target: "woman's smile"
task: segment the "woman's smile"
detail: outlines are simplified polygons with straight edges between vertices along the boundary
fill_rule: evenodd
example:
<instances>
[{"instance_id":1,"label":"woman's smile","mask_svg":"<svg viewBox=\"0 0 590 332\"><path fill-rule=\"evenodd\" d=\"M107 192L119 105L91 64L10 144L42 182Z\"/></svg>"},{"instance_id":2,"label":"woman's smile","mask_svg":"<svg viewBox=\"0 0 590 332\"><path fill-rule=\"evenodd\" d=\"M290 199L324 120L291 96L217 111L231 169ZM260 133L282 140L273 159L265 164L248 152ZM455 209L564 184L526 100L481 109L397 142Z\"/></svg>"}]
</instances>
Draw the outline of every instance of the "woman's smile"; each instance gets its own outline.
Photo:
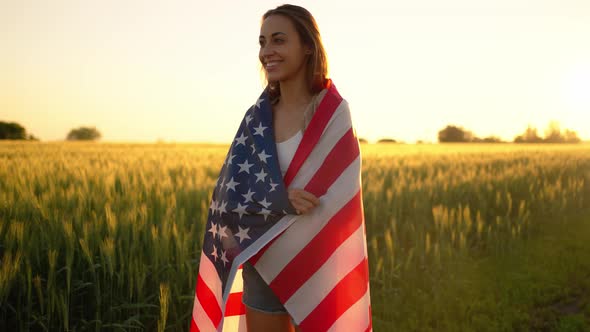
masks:
<instances>
[{"instance_id":1,"label":"woman's smile","mask_svg":"<svg viewBox=\"0 0 590 332\"><path fill-rule=\"evenodd\" d=\"M280 61L274 60L272 61L266 62L265 67L267 71L273 71L278 65Z\"/></svg>"}]
</instances>

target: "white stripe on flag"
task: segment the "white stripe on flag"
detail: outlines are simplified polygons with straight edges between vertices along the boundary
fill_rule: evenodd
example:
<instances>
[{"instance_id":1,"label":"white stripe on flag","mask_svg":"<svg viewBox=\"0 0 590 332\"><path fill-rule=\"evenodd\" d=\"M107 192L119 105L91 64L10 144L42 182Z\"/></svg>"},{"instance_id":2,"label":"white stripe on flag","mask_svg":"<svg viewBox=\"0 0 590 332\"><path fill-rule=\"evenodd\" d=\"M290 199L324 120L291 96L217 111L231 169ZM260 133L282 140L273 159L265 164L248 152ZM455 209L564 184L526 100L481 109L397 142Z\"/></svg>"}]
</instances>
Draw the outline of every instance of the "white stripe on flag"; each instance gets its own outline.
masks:
<instances>
[{"instance_id":1,"label":"white stripe on flag","mask_svg":"<svg viewBox=\"0 0 590 332\"><path fill-rule=\"evenodd\" d=\"M203 308L200 303L197 296L195 296L194 301L192 318L194 321L200 332L215 332L216 328L213 324Z\"/></svg>"},{"instance_id":2,"label":"white stripe on flag","mask_svg":"<svg viewBox=\"0 0 590 332\"><path fill-rule=\"evenodd\" d=\"M361 223L356 231L347 238L334 252L318 270L286 301L285 306L291 314L296 322L302 322L307 316L342 279L360 263L365 259L364 248L363 244L364 238L364 228Z\"/></svg>"},{"instance_id":3,"label":"white stripe on flag","mask_svg":"<svg viewBox=\"0 0 590 332\"><path fill-rule=\"evenodd\" d=\"M322 136L325 135L329 127L333 125L333 122L340 121L337 119L344 117L343 121L344 120L347 121L350 125L348 126L349 128L351 124L352 126L352 121L349 107L348 102L344 99L343 98L341 102L338 106L333 115L326 125L323 132L322 131Z\"/></svg>"},{"instance_id":4,"label":"white stripe on flag","mask_svg":"<svg viewBox=\"0 0 590 332\"><path fill-rule=\"evenodd\" d=\"M242 268L238 268L230 290L230 293L236 293L241 292L243 291L243 287Z\"/></svg>"},{"instance_id":5,"label":"white stripe on flag","mask_svg":"<svg viewBox=\"0 0 590 332\"><path fill-rule=\"evenodd\" d=\"M298 220L294 223L280 236L275 241L261 257L256 264L256 266L264 280L269 284L284 268L317 234L333 216L357 194L360 189L360 183L356 180L359 171L360 163L360 155L342 173L329 189L327 194L334 195L330 205L324 203L320 197L320 205L315 208L310 214L300 216L300 220ZM353 183L350 179L356 179Z\"/></svg>"},{"instance_id":6,"label":"white stripe on flag","mask_svg":"<svg viewBox=\"0 0 590 332\"><path fill-rule=\"evenodd\" d=\"M369 313L370 301L370 291L368 286L364 296L362 297L344 313L338 319L330 328L327 332L350 331L365 331L369 327L370 311Z\"/></svg>"},{"instance_id":7,"label":"white stripe on flag","mask_svg":"<svg viewBox=\"0 0 590 332\"><path fill-rule=\"evenodd\" d=\"M247 332L246 319L245 315L238 315L234 316L226 316L224 319L223 331L226 332Z\"/></svg>"}]
</instances>

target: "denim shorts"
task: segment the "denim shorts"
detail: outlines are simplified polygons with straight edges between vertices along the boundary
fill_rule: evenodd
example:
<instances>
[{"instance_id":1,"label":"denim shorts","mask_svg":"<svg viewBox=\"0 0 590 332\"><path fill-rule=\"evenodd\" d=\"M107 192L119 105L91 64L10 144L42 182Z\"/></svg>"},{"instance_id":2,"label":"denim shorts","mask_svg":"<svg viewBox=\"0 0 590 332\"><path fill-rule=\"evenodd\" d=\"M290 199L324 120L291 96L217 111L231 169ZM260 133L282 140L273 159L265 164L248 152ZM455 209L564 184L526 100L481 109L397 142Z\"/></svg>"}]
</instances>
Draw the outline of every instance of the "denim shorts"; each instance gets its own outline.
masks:
<instances>
[{"instance_id":1,"label":"denim shorts","mask_svg":"<svg viewBox=\"0 0 590 332\"><path fill-rule=\"evenodd\" d=\"M287 313L287 311L278 298L252 265L248 262L244 262L242 272L243 280L243 288L242 303L248 307L255 310L270 314L282 314Z\"/></svg>"}]
</instances>

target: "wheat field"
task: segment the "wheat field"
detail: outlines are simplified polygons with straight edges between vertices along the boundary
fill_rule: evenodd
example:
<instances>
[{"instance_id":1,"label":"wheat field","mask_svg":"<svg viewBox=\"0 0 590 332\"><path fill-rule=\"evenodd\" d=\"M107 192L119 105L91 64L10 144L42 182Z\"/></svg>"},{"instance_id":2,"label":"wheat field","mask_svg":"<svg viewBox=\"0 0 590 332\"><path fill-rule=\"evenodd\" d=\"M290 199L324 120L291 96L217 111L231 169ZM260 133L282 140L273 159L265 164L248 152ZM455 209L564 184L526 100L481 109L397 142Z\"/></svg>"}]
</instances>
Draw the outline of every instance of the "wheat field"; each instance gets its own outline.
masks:
<instances>
[{"instance_id":1,"label":"wheat field","mask_svg":"<svg viewBox=\"0 0 590 332\"><path fill-rule=\"evenodd\" d=\"M191 144L36 143L0 142L0 331L188 331L192 307L200 247L211 194L228 146ZM370 269L373 323L375 331L430 331L477 330L477 324L495 324L493 319L469 321L464 317L472 317L473 303L466 303L470 297L479 298L478 278L469 278L470 263L511 256L549 226L569 225L574 219L589 223L590 191L590 146L586 144L567 145L464 144L432 145L362 144L362 185Z\"/></svg>"}]
</instances>

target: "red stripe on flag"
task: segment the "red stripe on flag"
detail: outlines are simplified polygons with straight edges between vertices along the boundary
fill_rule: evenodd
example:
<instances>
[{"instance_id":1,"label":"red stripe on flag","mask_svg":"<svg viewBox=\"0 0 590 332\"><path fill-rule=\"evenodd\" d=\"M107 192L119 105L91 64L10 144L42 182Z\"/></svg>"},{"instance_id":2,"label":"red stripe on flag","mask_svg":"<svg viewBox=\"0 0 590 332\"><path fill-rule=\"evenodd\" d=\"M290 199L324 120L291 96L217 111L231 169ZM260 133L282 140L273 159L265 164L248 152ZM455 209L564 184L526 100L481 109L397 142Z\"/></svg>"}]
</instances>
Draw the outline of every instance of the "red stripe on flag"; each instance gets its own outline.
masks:
<instances>
[{"instance_id":1,"label":"red stripe on flag","mask_svg":"<svg viewBox=\"0 0 590 332\"><path fill-rule=\"evenodd\" d=\"M333 216L317 235L298 253L270 284L270 286L283 304L317 271L342 243L348 239L358 228L362 223L362 212L360 208L360 189L357 194Z\"/></svg>"},{"instance_id":2,"label":"red stripe on flag","mask_svg":"<svg viewBox=\"0 0 590 332\"><path fill-rule=\"evenodd\" d=\"M326 126L337 108L343 100L333 84L330 84L329 89L320 103L317 110L304 133L302 140L297 149L284 177L285 186L288 187L320 138Z\"/></svg>"},{"instance_id":3,"label":"red stripe on flag","mask_svg":"<svg viewBox=\"0 0 590 332\"><path fill-rule=\"evenodd\" d=\"M328 189L348 166L359 156L359 152L358 142L354 134L352 126L339 140L326 157L322 164L307 185L306 184L305 190L312 193L317 197L324 195Z\"/></svg>"},{"instance_id":4,"label":"red stripe on flag","mask_svg":"<svg viewBox=\"0 0 590 332\"><path fill-rule=\"evenodd\" d=\"M190 332L200 332L199 328L197 326L193 317L191 315L191 321Z\"/></svg>"},{"instance_id":5,"label":"red stripe on flag","mask_svg":"<svg viewBox=\"0 0 590 332\"><path fill-rule=\"evenodd\" d=\"M320 303L300 324L301 329L305 331L325 331L351 306L357 302L360 298L364 296L368 288L368 263L366 258L343 278L328 294Z\"/></svg>"},{"instance_id":6,"label":"red stripe on flag","mask_svg":"<svg viewBox=\"0 0 590 332\"><path fill-rule=\"evenodd\" d=\"M242 292L237 292L233 293L230 293L226 306L225 313L226 318L228 316L240 315L245 314L245 307L243 303L242 302Z\"/></svg>"},{"instance_id":7,"label":"red stripe on flag","mask_svg":"<svg viewBox=\"0 0 590 332\"><path fill-rule=\"evenodd\" d=\"M196 295L200 304L203 308L205 312L210 319L214 326L218 326L221 321L222 316L220 307L214 294L208 287L205 283L200 274L198 278L196 290Z\"/></svg>"}]
</instances>

